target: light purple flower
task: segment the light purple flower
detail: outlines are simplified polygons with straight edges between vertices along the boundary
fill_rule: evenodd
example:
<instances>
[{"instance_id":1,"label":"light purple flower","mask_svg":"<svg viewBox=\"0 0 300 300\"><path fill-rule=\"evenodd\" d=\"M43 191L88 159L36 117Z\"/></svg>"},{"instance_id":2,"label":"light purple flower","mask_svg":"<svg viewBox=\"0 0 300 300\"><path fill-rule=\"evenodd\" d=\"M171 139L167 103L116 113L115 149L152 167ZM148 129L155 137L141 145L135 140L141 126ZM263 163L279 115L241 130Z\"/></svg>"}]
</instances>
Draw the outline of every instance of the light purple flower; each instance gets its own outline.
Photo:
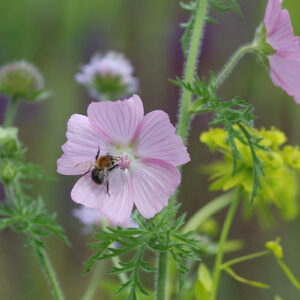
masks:
<instances>
[{"instance_id":1,"label":"light purple flower","mask_svg":"<svg viewBox=\"0 0 300 300\"><path fill-rule=\"evenodd\" d=\"M99 210L98 210L82 206L73 210L73 215L80 220L80 222L84 225L83 232L87 233L91 232L93 227L96 226L100 227L101 223L103 220L103 214L102 216ZM126 228L138 228L138 224L131 218L129 218L129 219L120 224L118 224L110 222L109 226L116 227L116 226L120 226Z\"/></svg>"},{"instance_id":2,"label":"light purple flower","mask_svg":"<svg viewBox=\"0 0 300 300\"><path fill-rule=\"evenodd\" d=\"M115 223L121 223L128 219L135 204L140 213L146 218L151 218L168 204L168 201L181 181L181 175L176 167L190 161L189 155L181 137L175 135L175 128L170 122L168 115L164 111L157 110L144 115L143 104L139 96L135 95L122 101L93 102L88 106L87 116L73 114L68 123L67 137L68 141L62 146L63 154L57 163L59 173L66 175L83 175L72 189L71 196L74 201L87 207L97 209ZM120 165L108 172L109 184L109 194L105 185L95 184L91 177L91 171L84 175L84 171L75 166L79 164L94 161L99 148L101 156L110 154L119 159Z\"/></svg>"},{"instance_id":3,"label":"light purple flower","mask_svg":"<svg viewBox=\"0 0 300 300\"><path fill-rule=\"evenodd\" d=\"M300 74L300 53L299 38L294 35L293 29L288 11L286 9L282 9L282 0L269 0L265 13L264 22L267 32L267 42L272 46L276 53L268 57L271 69L271 77L274 84L280 87L284 90L291 96L293 96L296 102L300 105L300 80L299 82Z\"/></svg>"},{"instance_id":4,"label":"light purple flower","mask_svg":"<svg viewBox=\"0 0 300 300\"><path fill-rule=\"evenodd\" d=\"M81 73L76 74L75 78L78 83L85 85L88 89L91 95L99 100L109 100L106 98L125 96L133 93L138 90L138 80L133 75L134 70L129 60L126 59L123 54L111 51L104 55L97 54L92 57L89 63L81 67Z\"/></svg>"}]
</instances>

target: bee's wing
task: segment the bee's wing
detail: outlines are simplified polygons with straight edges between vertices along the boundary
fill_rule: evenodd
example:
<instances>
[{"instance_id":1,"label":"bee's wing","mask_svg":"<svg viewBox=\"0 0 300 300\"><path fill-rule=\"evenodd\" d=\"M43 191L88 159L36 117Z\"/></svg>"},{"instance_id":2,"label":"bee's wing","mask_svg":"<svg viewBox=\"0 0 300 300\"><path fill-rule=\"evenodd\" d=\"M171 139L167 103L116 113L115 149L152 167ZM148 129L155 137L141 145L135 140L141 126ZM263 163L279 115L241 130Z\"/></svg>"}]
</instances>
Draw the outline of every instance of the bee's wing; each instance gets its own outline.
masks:
<instances>
[{"instance_id":1,"label":"bee's wing","mask_svg":"<svg viewBox=\"0 0 300 300\"><path fill-rule=\"evenodd\" d=\"M94 164L94 162L90 161L86 162L84 162L76 164L75 167L78 170L83 172L87 172L91 170L93 168Z\"/></svg>"}]
</instances>

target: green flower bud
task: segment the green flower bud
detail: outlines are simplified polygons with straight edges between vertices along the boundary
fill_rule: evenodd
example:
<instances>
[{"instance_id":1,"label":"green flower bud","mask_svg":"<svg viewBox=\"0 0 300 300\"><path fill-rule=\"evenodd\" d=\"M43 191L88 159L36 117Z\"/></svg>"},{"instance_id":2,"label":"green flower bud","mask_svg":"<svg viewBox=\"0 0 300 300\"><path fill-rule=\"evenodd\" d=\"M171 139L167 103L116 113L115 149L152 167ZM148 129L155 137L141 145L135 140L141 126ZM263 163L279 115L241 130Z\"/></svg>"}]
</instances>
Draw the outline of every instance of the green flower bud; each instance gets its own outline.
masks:
<instances>
[{"instance_id":1,"label":"green flower bud","mask_svg":"<svg viewBox=\"0 0 300 300\"><path fill-rule=\"evenodd\" d=\"M8 160L4 160L1 167L0 172L0 177L2 181L6 184L10 184L16 177L17 175L17 171L13 164Z\"/></svg>"},{"instance_id":2,"label":"green flower bud","mask_svg":"<svg viewBox=\"0 0 300 300\"><path fill-rule=\"evenodd\" d=\"M18 134L18 129L14 127L4 128L0 126L0 146L1 152L2 152L7 155L11 154L16 151L19 147Z\"/></svg>"},{"instance_id":3,"label":"green flower bud","mask_svg":"<svg viewBox=\"0 0 300 300\"><path fill-rule=\"evenodd\" d=\"M271 251L272 251L276 258L281 259L283 258L283 250L280 244L279 245L280 240L278 237L276 241L270 241L265 244L265 247Z\"/></svg>"},{"instance_id":4,"label":"green flower bud","mask_svg":"<svg viewBox=\"0 0 300 300\"><path fill-rule=\"evenodd\" d=\"M213 218L209 218L202 224L201 229L201 233L202 233L211 237L213 237L217 235L219 230L219 226L217 221Z\"/></svg>"},{"instance_id":5,"label":"green flower bud","mask_svg":"<svg viewBox=\"0 0 300 300\"><path fill-rule=\"evenodd\" d=\"M254 48L254 49L259 55L263 62L269 65L269 60L268 62L267 56L270 56L276 53L276 49L275 51L272 46L267 42L267 32L266 28L264 24L262 24L257 28L253 44Z\"/></svg>"},{"instance_id":6,"label":"green flower bud","mask_svg":"<svg viewBox=\"0 0 300 300\"><path fill-rule=\"evenodd\" d=\"M44 94L44 81L42 76L35 66L25 61L21 61L8 64L4 66L0 69L0 92L4 93L12 98L20 98L31 101L38 100L40 99L42 94Z\"/></svg>"}]
</instances>

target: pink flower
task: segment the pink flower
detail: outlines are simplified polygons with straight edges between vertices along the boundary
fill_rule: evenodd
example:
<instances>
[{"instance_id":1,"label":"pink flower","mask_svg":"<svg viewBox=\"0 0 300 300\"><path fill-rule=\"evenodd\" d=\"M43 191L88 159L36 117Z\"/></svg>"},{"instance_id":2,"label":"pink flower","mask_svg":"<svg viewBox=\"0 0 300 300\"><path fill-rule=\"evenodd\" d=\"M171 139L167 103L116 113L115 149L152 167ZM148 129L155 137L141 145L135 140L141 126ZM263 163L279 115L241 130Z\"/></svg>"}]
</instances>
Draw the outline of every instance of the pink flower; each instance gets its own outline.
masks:
<instances>
[{"instance_id":1,"label":"pink flower","mask_svg":"<svg viewBox=\"0 0 300 300\"><path fill-rule=\"evenodd\" d=\"M63 154L57 163L59 173L66 175L83 175L72 189L71 196L74 201L87 207L97 209L115 223L121 223L128 219L135 204L140 213L146 218L151 218L168 204L168 201L181 181L181 175L176 167L190 161L189 156L181 138L175 134L175 129L171 123L167 114L162 111L158 110L149 113L144 116L143 104L139 96L135 95L122 101L110 102L95 102L90 104L86 116L76 114L72 115L68 123L67 137L68 141L62 146ZM107 172L108 180L104 179L104 184L96 184L92 179L91 174L95 168L95 160L99 149L99 157L110 155L114 163ZM86 172L82 166L93 166L88 167Z\"/></svg>"},{"instance_id":2,"label":"pink flower","mask_svg":"<svg viewBox=\"0 0 300 300\"><path fill-rule=\"evenodd\" d=\"M264 21L267 31L267 42L272 46L276 53L268 57L270 63L272 80L275 85L280 87L284 90L291 96L293 96L296 102L300 104L300 86L299 82L300 74L300 53L299 38L294 35L290 17L288 12L286 9L282 9L282 0L269 0L266 10Z\"/></svg>"},{"instance_id":3,"label":"pink flower","mask_svg":"<svg viewBox=\"0 0 300 300\"><path fill-rule=\"evenodd\" d=\"M96 54L92 57L89 63L81 67L81 72L75 75L75 80L79 83L87 87L91 96L99 100L115 99L115 97L131 94L138 90L138 80L133 75L134 69L130 61L126 59L122 53L110 51L104 55Z\"/></svg>"},{"instance_id":4,"label":"pink flower","mask_svg":"<svg viewBox=\"0 0 300 300\"><path fill-rule=\"evenodd\" d=\"M91 232L93 227L96 226L100 226L103 219L103 217L99 211L95 209L88 208L83 206L80 207L73 210L73 215L80 220L80 222L84 225L83 232L87 233ZM123 224L110 223L109 226L116 227L116 226L120 226L126 228L138 228L138 224L131 218L129 218L129 219L122 223Z\"/></svg>"}]
</instances>

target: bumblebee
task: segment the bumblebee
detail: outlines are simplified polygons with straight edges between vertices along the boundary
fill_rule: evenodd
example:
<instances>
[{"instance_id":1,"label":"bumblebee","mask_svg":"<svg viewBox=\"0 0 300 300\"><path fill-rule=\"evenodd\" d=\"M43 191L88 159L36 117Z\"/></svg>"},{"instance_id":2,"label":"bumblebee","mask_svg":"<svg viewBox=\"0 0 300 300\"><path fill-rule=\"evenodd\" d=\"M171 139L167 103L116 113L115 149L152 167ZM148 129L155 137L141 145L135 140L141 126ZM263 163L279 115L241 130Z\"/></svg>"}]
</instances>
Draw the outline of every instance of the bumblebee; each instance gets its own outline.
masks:
<instances>
[{"instance_id":1,"label":"bumblebee","mask_svg":"<svg viewBox=\"0 0 300 300\"><path fill-rule=\"evenodd\" d=\"M95 161L92 161L80 163L74 166L79 170L82 171L86 172L82 175L85 175L91 171L91 178L95 184L102 185L102 184L106 186L107 193L110 197L109 192L109 172L113 170L113 169L117 167L116 163L117 159L117 157L109 154L103 155L105 156L100 156L100 147L98 147L98 151L95 158Z\"/></svg>"}]
</instances>

